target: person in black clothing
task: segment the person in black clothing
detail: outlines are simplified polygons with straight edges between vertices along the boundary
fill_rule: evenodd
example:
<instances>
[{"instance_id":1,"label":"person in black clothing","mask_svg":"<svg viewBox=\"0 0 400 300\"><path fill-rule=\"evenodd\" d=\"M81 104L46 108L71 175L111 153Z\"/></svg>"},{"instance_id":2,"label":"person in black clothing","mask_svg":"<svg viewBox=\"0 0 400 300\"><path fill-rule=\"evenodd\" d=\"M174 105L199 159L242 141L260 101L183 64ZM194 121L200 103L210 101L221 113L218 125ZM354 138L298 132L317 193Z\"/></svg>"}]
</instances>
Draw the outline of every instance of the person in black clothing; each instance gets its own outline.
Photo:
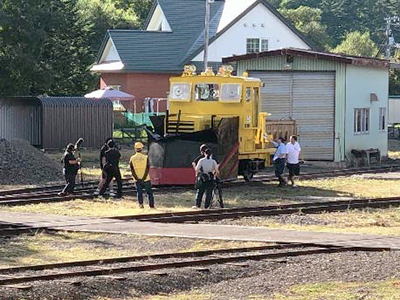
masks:
<instances>
[{"instance_id":1,"label":"person in black clothing","mask_svg":"<svg viewBox=\"0 0 400 300\"><path fill-rule=\"evenodd\" d=\"M62 157L61 161L64 165L63 169L63 173L65 177L67 183L62 192L58 193L59 196L66 196L70 194L74 191L75 185L75 181L77 173L79 169L80 158L76 159L73 153L76 147L72 144L68 144L66 148L66 151Z\"/></svg>"},{"instance_id":2,"label":"person in black clothing","mask_svg":"<svg viewBox=\"0 0 400 300\"><path fill-rule=\"evenodd\" d=\"M100 167L102 171L99 185L97 189L94 193L95 196L99 195L100 190L101 186L105 183L106 179L106 175L104 171L103 173L104 165L106 162L105 153L108 149L109 150L108 142L113 140L112 138L108 138L105 140L105 144L101 147L100 152ZM113 181L112 179L110 183L108 186L110 192L110 196L114 197L115 195L113 189Z\"/></svg>"},{"instance_id":3,"label":"person in black clothing","mask_svg":"<svg viewBox=\"0 0 400 300\"><path fill-rule=\"evenodd\" d=\"M103 172L105 173L106 181L101 185L99 195L103 196L105 192L107 187L110 183L114 177L117 182L117 194L116 198L122 198L122 180L120 171L119 166L119 162L121 155L115 144L113 140L110 140L107 144L109 148L105 153L105 163L103 167Z\"/></svg>"}]
</instances>

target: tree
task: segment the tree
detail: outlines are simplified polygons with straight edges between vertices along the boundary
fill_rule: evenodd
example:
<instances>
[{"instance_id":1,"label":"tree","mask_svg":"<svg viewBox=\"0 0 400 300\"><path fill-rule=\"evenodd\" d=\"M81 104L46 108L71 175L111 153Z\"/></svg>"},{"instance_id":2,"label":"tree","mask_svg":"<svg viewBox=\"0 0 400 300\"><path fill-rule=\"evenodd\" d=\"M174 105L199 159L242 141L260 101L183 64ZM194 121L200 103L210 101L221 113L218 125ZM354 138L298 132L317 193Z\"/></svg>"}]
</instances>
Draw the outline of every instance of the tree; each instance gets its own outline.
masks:
<instances>
[{"instance_id":1,"label":"tree","mask_svg":"<svg viewBox=\"0 0 400 300\"><path fill-rule=\"evenodd\" d=\"M93 87L95 77L87 71L94 58L90 52L90 48L86 45L84 37L90 36L90 28L78 18L74 0L3 0L0 4L0 10L3 16L0 20L0 71L0 95L31 95L48 94L55 95L82 94Z\"/></svg>"},{"instance_id":2,"label":"tree","mask_svg":"<svg viewBox=\"0 0 400 300\"><path fill-rule=\"evenodd\" d=\"M315 45L317 48L324 49L328 47L330 43L330 40L326 32L326 26L321 24L321 17L322 11L317 8L311 8L307 6L301 6L295 9L279 9L280 13L293 23L295 27L307 37L313 45Z\"/></svg>"},{"instance_id":3,"label":"tree","mask_svg":"<svg viewBox=\"0 0 400 300\"><path fill-rule=\"evenodd\" d=\"M107 29L136 29L140 27L140 22L132 7L125 3L127 1L109 0L77 0L77 8L82 22L91 24L92 28L92 35L87 40L87 42L90 46L93 53L97 53Z\"/></svg>"},{"instance_id":4,"label":"tree","mask_svg":"<svg viewBox=\"0 0 400 300\"><path fill-rule=\"evenodd\" d=\"M358 56L375 57L378 53L378 49L373 41L371 40L369 32L366 32L363 34L358 31L347 33L346 37L341 44L338 45L332 52L338 53L342 53L350 55Z\"/></svg>"}]
</instances>

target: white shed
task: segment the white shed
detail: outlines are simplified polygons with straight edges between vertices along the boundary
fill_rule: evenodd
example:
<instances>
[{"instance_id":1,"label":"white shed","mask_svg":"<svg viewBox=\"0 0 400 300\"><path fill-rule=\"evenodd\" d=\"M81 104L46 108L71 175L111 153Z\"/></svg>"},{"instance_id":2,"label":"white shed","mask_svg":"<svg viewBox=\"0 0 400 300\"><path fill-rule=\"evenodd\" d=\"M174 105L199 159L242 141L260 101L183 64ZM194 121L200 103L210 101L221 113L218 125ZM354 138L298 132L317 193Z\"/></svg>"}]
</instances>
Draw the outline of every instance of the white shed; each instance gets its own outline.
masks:
<instances>
[{"instance_id":1,"label":"white shed","mask_svg":"<svg viewBox=\"0 0 400 300\"><path fill-rule=\"evenodd\" d=\"M278 50L224 58L224 63L237 63L238 74L247 71L250 76L260 78L266 86L262 88L262 111L266 111L272 114L271 119L291 119L296 121L297 131L303 151L304 157L309 160L323 160L339 162L349 160L351 150L367 150L371 148L379 149L382 156L387 156L388 148L387 120L389 77L389 62L385 60L348 56L309 50L289 48Z\"/></svg>"}]
</instances>

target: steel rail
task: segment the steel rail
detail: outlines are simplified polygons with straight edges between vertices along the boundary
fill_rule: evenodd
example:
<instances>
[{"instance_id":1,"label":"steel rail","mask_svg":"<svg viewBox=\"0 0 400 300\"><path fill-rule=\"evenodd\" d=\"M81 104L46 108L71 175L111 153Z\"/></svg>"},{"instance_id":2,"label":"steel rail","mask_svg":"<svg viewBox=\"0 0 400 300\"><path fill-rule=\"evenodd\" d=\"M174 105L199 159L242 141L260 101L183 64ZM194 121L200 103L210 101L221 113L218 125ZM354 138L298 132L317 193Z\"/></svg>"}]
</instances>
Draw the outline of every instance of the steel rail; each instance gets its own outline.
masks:
<instances>
[{"instance_id":1,"label":"steel rail","mask_svg":"<svg viewBox=\"0 0 400 300\"><path fill-rule=\"evenodd\" d=\"M366 208L384 208L394 206L400 206L400 197L391 197L387 198L365 199L346 200L317 202L300 203L292 204L255 207L230 208L180 212L170 213L162 213L141 215L121 216L109 217L110 219L127 220L133 220L151 222L178 223L209 220L233 219L242 217L261 216L274 216L287 214L304 213L312 214L327 211L344 211L349 209Z\"/></svg>"},{"instance_id":2,"label":"steel rail","mask_svg":"<svg viewBox=\"0 0 400 300\"><path fill-rule=\"evenodd\" d=\"M38 265L25 266L5 268L0 268L0 275L32 270L47 270L60 268L73 267L113 264L114 263L122 263L146 260L176 258L199 257L207 256L217 254L226 254L230 253L258 251L275 250L291 248L312 247L316 247L315 244L293 244L289 243L287 244L280 244L274 245L239 248L218 249L212 250L192 251L173 253L158 254L126 257L112 258L101 259L59 263ZM333 247L327 245L326 248Z\"/></svg>"},{"instance_id":3,"label":"steel rail","mask_svg":"<svg viewBox=\"0 0 400 300\"><path fill-rule=\"evenodd\" d=\"M46 281L66 278L86 276L91 276L108 275L121 273L136 272L150 271L162 269L180 268L198 266L206 266L211 265L253 260L257 260L274 259L288 257L295 257L308 255L325 254L354 251L387 251L387 248L371 248L349 247L337 247L333 246L328 248L321 248L304 250L273 253L268 253L232 256L212 258L206 257L216 253L215 252L203 255L207 258L191 260L182 260L182 254L185 258L189 257L193 257L193 253L185 253L169 254L167 258L180 258L181 260L173 262L165 262L148 264L111 267L107 266L107 268L90 268L89 270L67 271L55 273L34 275L29 275L17 277L8 276L5 278L0 278L0 285L17 284L35 281Z\"/></svg>"},{"instance_id":4,"label":"steel rail","mask_svg":"<svg viewBox=\"0 0 400 300\"><path fill-rule=\"evenodd\" d=\"M302 174L298 178L308 179L330 177L343 176L357 174L361 174L371 172L378 173L383 172L400 170L400 165L392 165L388 166L370 167L356 168L338 169L330 171L324 172L314 172ZM0 197L9 197L13 195L30 194L50 193L58 191L66 185L54 185L52 186L47 186L31 188L19 189L0 191ZM99 181L89 181L84 183L85 187L76 186L76 191L86 191L95 186L99 184ZM271 174L265 175L257 175L253 180L254 182L274 180L275 182L275 175ZM235 181L228 181L224 184L232 184L245 182L242 180L237 180ZM132 180L130 176L129 178L123 178L123 181L126 182ZM160 188L171 188L171 186L160 186Z\"/></svg>"}]
</instances>

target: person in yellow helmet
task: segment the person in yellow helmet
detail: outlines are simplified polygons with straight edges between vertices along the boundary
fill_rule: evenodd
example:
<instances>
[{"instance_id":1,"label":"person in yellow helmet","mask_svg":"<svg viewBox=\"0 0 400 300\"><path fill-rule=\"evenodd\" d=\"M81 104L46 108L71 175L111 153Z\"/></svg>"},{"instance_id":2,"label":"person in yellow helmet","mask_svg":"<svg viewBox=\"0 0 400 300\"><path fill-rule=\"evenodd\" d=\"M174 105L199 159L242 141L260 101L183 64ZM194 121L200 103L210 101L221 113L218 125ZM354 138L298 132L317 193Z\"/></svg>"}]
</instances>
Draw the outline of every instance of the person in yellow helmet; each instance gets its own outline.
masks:
<instances>
[{"instance_id":1,"label":"person in yellow helmet","mask_svg":"<svg viewBox=\"0 0 400 300\"><path fill-rule=\"evenodd\" d=\"M142 153L144 145L140 142L135 142L134 148L136 153L130 158L130 167L134 181L135 181L137 190L137 195L140 208L144 208L143 203L143 189L146 191L148 198L150 208L154 208L154 198L149 174L150 166L148 156Z\"/></svg>"}]
</instances>

